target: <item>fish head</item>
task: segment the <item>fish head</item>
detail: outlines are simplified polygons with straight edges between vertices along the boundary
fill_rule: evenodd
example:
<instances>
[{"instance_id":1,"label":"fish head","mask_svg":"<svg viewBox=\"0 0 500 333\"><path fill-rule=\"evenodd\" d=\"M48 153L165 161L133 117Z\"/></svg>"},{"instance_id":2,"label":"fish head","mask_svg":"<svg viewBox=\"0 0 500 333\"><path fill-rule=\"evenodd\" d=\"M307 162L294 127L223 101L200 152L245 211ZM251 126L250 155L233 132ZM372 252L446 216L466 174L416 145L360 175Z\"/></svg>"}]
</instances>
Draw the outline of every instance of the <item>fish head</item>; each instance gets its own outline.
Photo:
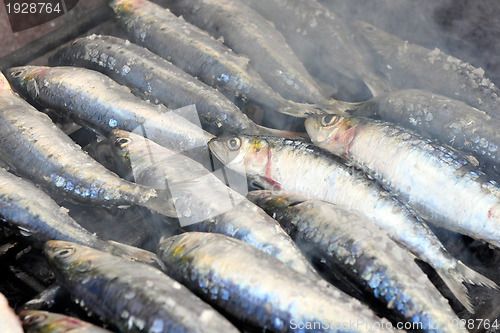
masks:
<instances>
[{"instance_id":1,"label":"fish head","mask_svg":"<svg viewBox=\"0 0 500 333\"><path fill-rule=\"evenodd\" d=\"M300 204L308 199L302 195L292 192L280 191L262 190L257 191L252 191L247 194L247 198L266 211L271 212L275 211L278 209L284 209Z\"/></svg>"},{"instance_id":2,"label":"fish head","mask_svg":"<svg viewBox=\"0 0 500 333\"><path fill-rule=\"evenodd\" d=\"M43 311L23 310L19 314L23 327L28 331L33 329L41 329L50 323L49 314Z\"/></svg>"},{"instance_id":3,"label":"fish head","mask_svg":"<svg viewBox=\"0 0 500 333\"><path fill-rule=\"evenodd\" d=\"M221 137L212 139L208 144L211 151L223 164L236 171L241 173L245 173L249 175L256 174L263 174L270 159L270 145L266 137L258 136L253 136L239 135L235 136Z\"/></svg>"},{"instance_id":4,"label":"fish head","mask_svg":"<svg viewBox=\"0 0 500 333\"><path fill-rule=\"evenodd\" d=\"M143 5L144 1L142 0L115 0L109 3L110 6L117 15L124 14L126 14L132 12L142 5Z\"/></svg>"},{"instance_id":5,"label":"fish head","mask_svg":"<svg viewBox=\"0 0 500 333\"><path fill-rule=\"evenodd\" d=\"M122 178L129 179L133 180L132 161L136 158L137 152L134 148L133 137L132 133L123 130L115 129L109 133L108 138L109 139L112 152L116 165L117 172Z\"/></svg>"},{"instance_id":6,"label":"fish head","mask_svg":"<svg viewBox=\"0 0 500 333\"><path fill-rule=\"evenodd\" d=\"M341 115L327 114L329 115L314 116L306 119L305 124L306 130L311 139L314 144L335 154L341 156L347 153L358 131L362 121L360 117L353 117Z\"/></svg>"},{"instance_id":7,"label":"fish head","mask_svg":"<svg viewBox=\"0 0 500 333\"><path fill-rule=\"evenodd\" d=\"M74 318L44 311L30 310L24 310L19 313L23 326L28 333L33 331L40 332L64 332L72 330L84 329L90 326L90 324L82 322Z\"/></svg>"},{"instance_id":8,"label":"fish head","mask_svg":"<svg viewBox=\"0 0 500 333\"><path fill-rule=\"evenodd\" d=\"M15 67L9 68L6 72L6 77L15 89L17 87L22 88L29 87L29 83L39 79L45 76L50 69L50 67L42 66L23 66L19 67Z\"/></svg>"},{"instance_id":9,"label":"fish head","mask_svg":"<svg viewBox=\"0 0 500 333\"><path fill-rule=\"evenodd\" d=\"M158 255L163 261L166 265L168 271L168 266L174 262L180 260L185 260L187 254L193 249L198 247L196 243L201 241L200 237L197 236L198 232L184 232L186 233L165 238L162 237L158 244L157 251Z\"/></svg>"},{"instance_id":10,"label":"fish head","mask_svg":"<svg viewBox=\"0 0 500 333\"><path fill-rule=\"evenodd\" d=\"M93 259L105 253L104 252L92 249L88 247L71 242L52 240L45 243L44 248L44 253L49 263L54 269L56 275L64 281L68 281L73 280L73 272L78 272L79 276L81 273L90 272L95 266Z\"/></svg>"}]
</instances>

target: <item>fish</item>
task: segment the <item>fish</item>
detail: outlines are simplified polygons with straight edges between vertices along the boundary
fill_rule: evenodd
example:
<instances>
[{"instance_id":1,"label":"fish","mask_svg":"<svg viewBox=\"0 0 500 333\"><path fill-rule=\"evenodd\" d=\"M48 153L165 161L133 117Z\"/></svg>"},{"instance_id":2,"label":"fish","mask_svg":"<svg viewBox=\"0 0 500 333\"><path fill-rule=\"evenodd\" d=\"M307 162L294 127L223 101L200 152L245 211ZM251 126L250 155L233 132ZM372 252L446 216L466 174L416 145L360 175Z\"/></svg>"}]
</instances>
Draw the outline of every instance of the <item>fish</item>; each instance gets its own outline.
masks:
<instances>
[{"instance_id":1,"label":"fish","mask_svg":"<svg viewBox=\"0 0 500 333\"><path fill-rule=\"evenodd\" d=\"M19 319L12 308L9 305L8 301L4 295L0 292L0 331L4 332L15 333L22 333L24 332Z\"/></svg>"},{"instance_id":2,"label":"fish","mask_svg":"<svg viewBox=\"0 0 500 333\"><path fill-rule=\"evenodd\" d=\"M116 21L127 33L131 41L147 48L152 52L171 62L187 73L199 79L209 86L216 88L238 106L253 103L265 110L272 111L276 117L282 114L303 118L311 114L322 114L326 112L323 107L312 104L298 103L286 100L273 90L249 64L250 60L246 57L235 53L229 48L211 36L206 32L187 22L182 17L178 17L169 10L146 0L115 0L109 3L114 12Z\"/></svg>"},{"instance_id":3,"label":"fish","mask_svg":"<svg viewBox=\"0 0 500 333\"><path fill-rule=\"evenodd\" d=\"M24 177L58 195L82 204L106 206L123 206L137 204L154 210L161 214L168 214L172 207L168 207L156 190L122 180L115 174L106 169L90 157L50 120L48 116L40 112L13 92L3 73L0 77L0 154L8 166Z\"/></svg>"},{"instance_id":4,"label":"fish","mask_svg":"<svg viewBox=\"0 0 500 333\"><path fill-rule=\"evenodd\" d=\"M377 299L399 317L411 322L422 325L422 330L438 329L443 332L454 332L456 328L448 324L461 321L453 311L448 302L413 261L413 257L390 238L388 234L359 212L347 210L343 208L323 201L309 200L304 196L289 192L267 191L250 191L247 197L276 219L309 258L326 266L327 270L340 272L353 281L369 295Z\"/></svg>"},{"instance_id":5,"label":"fish","mask_svg":"<svg viewBox=\"0 0 500 333\"><path fill-rule=\"evenodd\" d=\"M367 172L389 189L403 202L410 206L423 219L440 227L488 242L496 247L500 247L500 234L497 229L500 224L500 186L495 180L489 180L487 176L470 163L456 150L420 136L414 132L387 122L360 117L338 115L326 118L311 118L306 121L306 126L315 144L343 157L357 167ZM498 289L497 284L485 279L482 285Z\"/></svg>"},{"instance_id":6,"label":"fish","mask_svg":"<svg viewBox=\"0 0 500 333\"><path fill-rule=\"evenodd\" d=\"M24 310L19 313L19 315L26 333L63 333L67 332L76 333L110 333L111 331L105 329L81 320L77 318L51 312L34 310Z\"/></svg>"},{"instance_id":7,"label":"fish","mask_svg":"<svg viewBox=\"0 0 500 333\"><path fill-rule=\"evenodd\" d=\"M371 92L373 97L393 90L392 86L382 77L378 75L367 61L363 51L358 46L351 29L344 23L342 18L326 8L316 0L303 1L299 0L249 0L244 3L272 22L276 29L281 32L292 49L308 70L315 75L320 75L322 80L335 87L339 83L335 82L343 77L334 74L339 72L352 81L361 79ZM357 89L362 94L364 89L361 87ZM346 85L348 86L353 83L348 81Z\"/></svg>"},{"instance_id":8,"label":"fish","mask_svg":"<svg viewBox=\"0 0 500 333\"><path fill-rule=\"evenodd\" d=\"M0 169L0 221L17 229L20 234L31 238L42 244L49 240L55 239L73 242L88 246L120 256L150 264L161 269L165 268L155 254L144 250L118 243L111 243L100 238L84 228L68 215L67 209L58 205L51 197L30 182L16 176L1 168Z\"/></svg>"},{"instance_id":9,"label":"fish","mask_svg":"<svg viewBox=\"0 0 500 333\"><path fill-rule=\"evenodd\" d=\"M44 253L58 280L67 289L78 304L115 326L122 332L239 332L234 326L215 310L195 296L186 288L160 271L147 265L126 260L104 252L70 242L58 241L48 241L44 247Z\"/></svg>"},{"instance_id":10,"label":"fish","mask_svg":"<svg viewBox=\"0 0 500 333\"><path fill-rule=\"evenodd\" d=\"M85 37L79 38L58 49L56 53L49 58L49 64L54 65L77 66L84 67L104 73L120 84L126 85L135 93L156 104L161 103L171 109L176 109L195 104L203 128L216 135L227 133L269 134L277 136L290 135L290 133L276 130L260 126L251 121L238 107L220 92L197 79L175 66L170 62L156 55L147 49L123 39L111 36L90 35Z\"/></svg>"},{"instance_id":11,"label":"fish","mask_svg":"<svg viewBox=\"0 0 500 333\"><path fill-rule=\"evenodd\" d=\"M135 182L158 188L169 187L181 225L185 230L220 233L242 240L276 257L300 273L320 279L316 272L288 235L282 230L277 222L271 218L261 209L249 201L236 190L246 190L246 183L244 179L229 180L229 186L219 180L216 175L211 173L198 163L185 156L171 151L135 134L119 130L113 130L110 135L117 161L127 167L132 169L130 173L134 176ZM244 189L238 187L240 182Z\"/></svg>"},{"instance_id":12,"label":"fish","mask_svg":"<svg viewBox=\"0 0 500 333\"><path fill-rule=\"evenodd\" d=\"M500 118L500 91L491 80L485 76L485 71L481 68L477 68L466 62L447 54L436 48L432 50L419 45L411 43L377 28L371 24L357 20L354 24L357 38L364 45L368 52L374 54L376 67L380 71L388 78L393 86L404 88L417 88L431 91L451 98L460 100L472 106L488 113L491 117Z\"/></svg>"},{"instance_id":13,"label":"fish","mask_svg":"<svg viewBox=\"0 0 500 333\"><path fill-rule=\"evenodd\" d=\"M464 102L441 95L418 89L407 89L393 92L375 97L363 103L347 113L357 116L362 116L394 123L417 132L421 135L431 139L436 139L441 143L452 147L465 154L473 156L484 170L499 174L500 156L498 150L500 146L500 135L498 131L500 124L499 120L490 116L483 111L470 106Z\"/></svg>"},{"instance_id":14,"label":"fish","mask_svg":"<svg viewBox=\"0 0 500 333\"><path fill-rule=\"evenodd\" d=\"M243 242L223 235L205 233L191 232L165 239L158 245L158 254L168 268L168 273L206 301L221 309L230 316L260 330L275 332L295 332L299 325L301 330L320 332L377 332L386 330L390 323L378 317L367 307L355 299L333 288L328 289L320 286L308 278L294 271L275 258ZM304 330L305 325L314 325L314 329L308 327Z\"/></svg>"},{"instance_id":15,"label":"fish","mask_svg":"<svg viewBox=\"0 0 500 333\"><path fill-rule=\"evenodd\" d=\"M464 282L489 285L490 281L474 271L449 254L443 245L427 225L392 194L387 191L362 171L350 165L341 158L311 144L298 140L292 140L279 138L238 135L213 139L209 143L209 147L214 155L226 166L247 174L259 176L278 189L298 192L312 199L326 201L364 214L380 227L388 232L392 239L404 247L418 258L432 266L456 297L468 311L473 312Z\"/></svg>"},{"instance_id":16,"label":"fish","mask_svg":"<svg viewBox=\"0 0 500 333\"><path fill-rule=\"evenodd\" d=\"M33 103L41 107L50 109L62 116L71 119L80 125L89 127L106 137L112 129L118 128L133 132L140 133L154 141L176 151L185 153L198 160L205 165L210 165L210 159L206 142L214 136L202 130L199 125L191 122L183 116L183 112L179 109L179 114L161 105L152 105L133 95L129 89L117 83L105 75L96 71L77 67L22 66L8 69L6 76L16 91Z\"/></svg>"},{"instance_id":17,"label":"fish","mask_svg":"<svg viewBox=\"0 0 500 333\"><path fill-rule=\"evenodd\" d=\"M242 1L234 0L214 0L209 2L194 0L181 1L169 0L166 5L175 14L182 17L187 21L210 33L215 38L222 38L223 42L235 52L249 57L251 65L270 86L284 98L300 102L324 105L329 103L328 98L303 65L288 45L284 37L265 19Z\"/></svg>"}]
</instances>

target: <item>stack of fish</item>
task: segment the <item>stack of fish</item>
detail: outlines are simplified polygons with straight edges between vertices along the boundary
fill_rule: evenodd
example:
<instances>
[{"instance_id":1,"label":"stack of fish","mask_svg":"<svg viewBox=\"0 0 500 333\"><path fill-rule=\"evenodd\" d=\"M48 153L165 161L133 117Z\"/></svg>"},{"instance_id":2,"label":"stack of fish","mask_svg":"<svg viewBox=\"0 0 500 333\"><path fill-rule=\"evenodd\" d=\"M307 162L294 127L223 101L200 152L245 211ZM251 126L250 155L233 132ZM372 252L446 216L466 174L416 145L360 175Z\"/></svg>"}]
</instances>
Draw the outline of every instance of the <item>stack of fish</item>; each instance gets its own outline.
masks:
<instances>
[{"instance_id":1,"label":"stack of fish","mask_svg":"<svg viewBox=\"0 0 500 333\"><path fill-rule=\"evenodd\" d=\"M61 314L27 310L19 314L26 332L68 331L89 332L236 332L240 330L280 332L380 332L401 329L451 333L468 328L453 309L475 310L465 283L498 290L498 285L450 254L429 225L438 226L499 248L500 236L499 133L498 89L480 70L454 57L405 42L364 22L354 22L355 30L314 0L162 0L160 5L144 0L111 0L116 22L127 34L130 41L111 36L90 35L70 42L50 57L49 66L27 66L8 69L0 79L0 160L9 170L0 168L0 218L42 247L56 278L82 308L98 316L107 325L106 329ZM158 214L166 225L154 253L117 242L107 241L85 229L59 204L63 203L124 209L139 206ZM107 144L110 154L89 156L38 107L95 132L99 140L91 145ZM453 307L414 261L415 257L430 265L448 287Z\"/></svg>"}]
</instances>

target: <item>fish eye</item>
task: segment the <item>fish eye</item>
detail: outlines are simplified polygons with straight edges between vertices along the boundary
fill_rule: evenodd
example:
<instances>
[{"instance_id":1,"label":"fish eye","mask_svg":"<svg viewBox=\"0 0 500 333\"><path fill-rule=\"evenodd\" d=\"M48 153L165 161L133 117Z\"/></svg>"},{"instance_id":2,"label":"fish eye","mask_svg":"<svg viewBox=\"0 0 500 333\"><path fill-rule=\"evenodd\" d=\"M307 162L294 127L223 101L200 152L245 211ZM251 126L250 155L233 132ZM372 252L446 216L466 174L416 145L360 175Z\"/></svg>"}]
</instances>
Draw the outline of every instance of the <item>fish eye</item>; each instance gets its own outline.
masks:
<instances>
[{"instance_id":1,"label":"fish eye","mask_svg":"<svg viewBox=\"0 0 500 333\"><path fill-rule=\"evenodd\" d=\"M71 255L75 252L75 249L68 247L64 248L61 248L56 251L55 256L56 257L61 258L65 258Z\"/></svg>"},{"instance_id":2,"label":"fish eye","mask_svg":"<svg viewBox=\"0 0 500 333\"><path fill-rule=\"evenodd\" d=\"M43 314L39 314L35 315L26 315L23 319L23 324L28 326L36 324L42 322L47 319L47 315Z\"/></svg>"},{"instance_id":3,"label":"fish eye","mask_svg":"<svg viewBox=\"0 0 500 333\"><path fill-rule=\"evenodd\" d=\"M18 78L23 72L24 71L19 71L21 70L15 72L11 75L15 78Z\"/></svg>"},{"instance_id":4,"label":"fish eye","mask_svg":"<svg viewBox=\"0 0 500 333\"><path fill-rule=\"evenodd\" d=\"M241 145L241 139L237 137L235 137L228 140L227 145L230 150L235 151L239 149Z\"/></svg>"},{"instance_id":5,"label":"fish eye","mask_svg":"<svg viewBox=\"0 0 500 333\"><path fill-rule=\"evenodd\" d=\"M337 117L334 115L330 114L323 117L322 116L321 123L324 126L332 125L331 124L336 121Z\"/></svg>"},{"instance_id":6,"label":"fish eye","mask_svg":"<svg viewBox=\"0 0 500 333\"><path fill-rule=\"evenodd\" d=\"M116 147L121 149L126 147L131 141L131 139L127 138L119 138L115 141L115 145Z\"/></svg>"},{"instance_id":7,"label":"fish eye","mask_svg":"<svg viewBox=\"0 0 500 333\"><path fill-rule=\"evenodd\" d=\"M373 32L375 30L373 26L369 25L365 25L365 30L371 32Z\"/></svg>"}]
</instances>

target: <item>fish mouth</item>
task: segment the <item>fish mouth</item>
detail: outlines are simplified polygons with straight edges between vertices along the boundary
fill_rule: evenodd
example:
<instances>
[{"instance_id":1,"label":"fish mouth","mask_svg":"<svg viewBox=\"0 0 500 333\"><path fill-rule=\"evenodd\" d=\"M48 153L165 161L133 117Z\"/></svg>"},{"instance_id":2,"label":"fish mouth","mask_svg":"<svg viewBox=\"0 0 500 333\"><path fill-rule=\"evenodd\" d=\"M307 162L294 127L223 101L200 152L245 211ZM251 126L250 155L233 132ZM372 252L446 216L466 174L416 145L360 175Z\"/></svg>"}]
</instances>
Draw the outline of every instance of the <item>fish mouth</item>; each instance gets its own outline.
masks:
<instances>
[{"instance_id":1,"label":"fish mouth","mask_svg":"<svg viewBox=\"0 0 500 333\"><path fill-rule=\"evenodd\" d=\"M230 158L229 154L224 148L224 142L216 139L213 139L209 141L208 146L213 155L220 161L225 165L229 164L234 158Z\"/></svg>"}]
</instances>

